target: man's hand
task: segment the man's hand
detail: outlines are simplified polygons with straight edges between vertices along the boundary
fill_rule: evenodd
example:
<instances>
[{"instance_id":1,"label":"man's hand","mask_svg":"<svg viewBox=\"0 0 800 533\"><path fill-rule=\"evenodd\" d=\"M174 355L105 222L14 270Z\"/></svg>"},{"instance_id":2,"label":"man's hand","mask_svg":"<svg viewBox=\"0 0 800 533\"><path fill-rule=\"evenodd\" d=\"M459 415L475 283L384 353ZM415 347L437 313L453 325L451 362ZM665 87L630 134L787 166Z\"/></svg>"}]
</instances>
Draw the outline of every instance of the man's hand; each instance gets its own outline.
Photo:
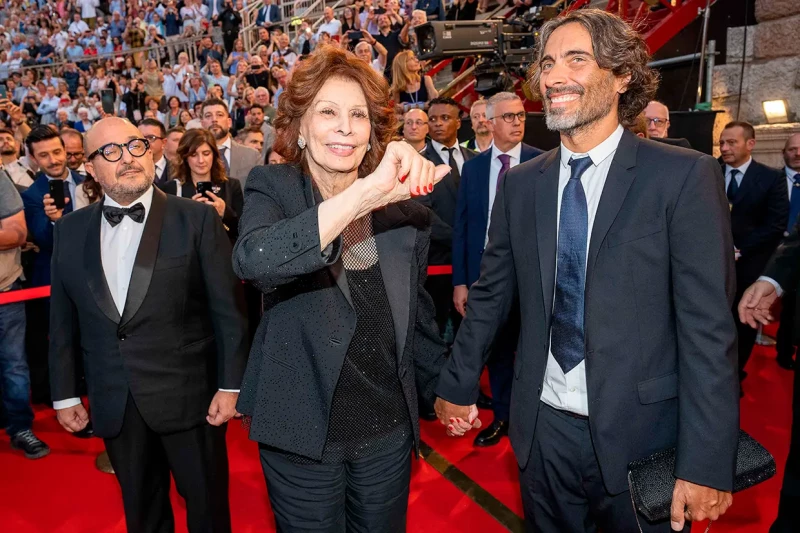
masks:
<instances>
[{"instance_id":1,"label":"man's hand","mask_svg":"<svg viewBox=\"0 0 800 533\"><path fill-rule=\"evenodd\" d=\"M478 410L475 405L467 406L459 406L437 397L435 402L434 409L440 422L447 427L447 433L451 436L463 436L469 430L473 428L477 429L481 427L481 422L478 418Z\"/></svg>"},{"instance_id":2,"label":"man's hand","mask_svg":"<svg viewBox=\"0 0 800 533\"><path fill-rule=\"evenodd\" d=\"M773 321L774 317L770 313L770 309L778 297L775 287L770 282L761 280L755 283L746 289L739 303L738 310L740 321L749 325L753 328L757 328L759 324L765 325Z\"/></svg>"},{"instance_id":3,"label":"man's hand","mask_svg":"<svg viewBox=\"0 0 800 533\"><path fill-rule=\"evenodd\" d=\"M84 429L87 425L89 421L89 416L82 403L74 406L63 409L56 410L57 420L64 429L70 433L78 432Z\"/></svg>"},{"instance_id":4,"label":"man's hand","mask_svg":"<svg viewBox=\"0 0 800 533\"><path fill-rule=\"evenodd\" d=\"M671 511L671 529L677 531L682 531L686 521L699 522L706 520L714 521L724 514L732 504L733 498L731 493L692 483L684 480L678 479L674 488Z\"/></svg>"},{"instance_id":5,"label":"man's hand","mask_svg":"<svg viewBox=\"0 0 800 533\"><path fill-rule=\"evenodd\" d=\"M63 209L58 209L55 205L55 201L49 194L45 194L43 198L44 211L47 217L53 222L55 222L61 218L63 214ZM70 202L70 198L65 198L65 205Z\"/></svg>"},{"instance_id":6,"label":"man's hand","mask_svg":"<svg viewBox=\"0 0 800 533\"><path fill-rule=\"evenodd\" d=\"M466 285L459 285L454 287L453 298L453 302L456 309L461 315L463 318L466 313L466 307L468 296L468 289Z\"/></svg>"},{"instance_id":7,"label":"man's hand","mask_svg":"<svg viewBox=\"0 0 800 533\"><path fill-rule=\"evenodd\" d=\"M238 399L239 393L235 392L218 391L213 398L209 407L207 419L208 423L215 426L219 426L231 419L239 414L236 410L236 403Z\"/></svg>"}]
</instances>

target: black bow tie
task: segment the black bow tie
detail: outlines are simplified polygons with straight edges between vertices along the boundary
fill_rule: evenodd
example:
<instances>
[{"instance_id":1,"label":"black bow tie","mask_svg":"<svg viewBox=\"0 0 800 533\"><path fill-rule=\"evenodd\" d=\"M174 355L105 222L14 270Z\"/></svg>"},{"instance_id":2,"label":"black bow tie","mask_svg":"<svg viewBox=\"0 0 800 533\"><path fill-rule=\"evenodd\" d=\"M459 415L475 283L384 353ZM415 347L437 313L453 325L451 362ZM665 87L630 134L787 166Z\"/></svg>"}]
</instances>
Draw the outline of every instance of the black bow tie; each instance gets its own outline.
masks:
<instances>
[{"instance_id":1,"label":"black bow tie","mask_svg":"<svg viewBox=\"0 0 800 533\"><path fill-rule=\"evenodd\" d=\"M145 208L140 201L129 208L123 208L112 206L103 206L103 214L105 218L112 227L114 227L120 223L127 214L134 222L143 223L145 216Z\"/></svg>"}]
</instances>

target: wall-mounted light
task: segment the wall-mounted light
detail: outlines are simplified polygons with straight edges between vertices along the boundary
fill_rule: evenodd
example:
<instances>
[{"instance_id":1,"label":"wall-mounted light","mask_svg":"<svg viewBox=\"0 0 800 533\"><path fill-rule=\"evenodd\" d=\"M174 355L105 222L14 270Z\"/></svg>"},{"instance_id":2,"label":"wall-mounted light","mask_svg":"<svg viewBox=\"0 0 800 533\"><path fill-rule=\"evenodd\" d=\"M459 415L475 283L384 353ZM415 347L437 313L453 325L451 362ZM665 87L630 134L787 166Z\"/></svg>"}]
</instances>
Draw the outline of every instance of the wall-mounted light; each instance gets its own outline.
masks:
<instances>
[{"instance_id":1,"label":"wall-mounted light","mask_svg":"<svg viewBox=\"0 0 800 533\"><path fill-rule=\"evenodd\" d=\"M789 121L786 101L782 99L777 100L763 101L762 104L763 110L768 124L786 123Z\"/></svg>"}]
</instances>

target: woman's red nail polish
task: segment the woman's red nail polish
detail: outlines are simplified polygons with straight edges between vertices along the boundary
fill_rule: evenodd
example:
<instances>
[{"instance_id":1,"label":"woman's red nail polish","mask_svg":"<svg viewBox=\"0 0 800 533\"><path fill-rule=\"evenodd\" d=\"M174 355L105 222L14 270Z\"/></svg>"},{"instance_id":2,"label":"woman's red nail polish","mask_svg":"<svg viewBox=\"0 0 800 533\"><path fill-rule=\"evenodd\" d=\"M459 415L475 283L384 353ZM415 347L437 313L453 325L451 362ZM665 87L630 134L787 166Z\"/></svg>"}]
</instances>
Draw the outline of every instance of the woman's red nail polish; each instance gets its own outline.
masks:
<instances>
[{"instance_id":1,"label":"woman's red nail polish","mask_svg":"<svg viewBox=\"0 0 800 533\"><path fill-rule=\"evenodd\" d=\"M405 175L400 178L400 182L403 183L406 181L407 177L407 175Z\"/></svg>"}]
</instances>

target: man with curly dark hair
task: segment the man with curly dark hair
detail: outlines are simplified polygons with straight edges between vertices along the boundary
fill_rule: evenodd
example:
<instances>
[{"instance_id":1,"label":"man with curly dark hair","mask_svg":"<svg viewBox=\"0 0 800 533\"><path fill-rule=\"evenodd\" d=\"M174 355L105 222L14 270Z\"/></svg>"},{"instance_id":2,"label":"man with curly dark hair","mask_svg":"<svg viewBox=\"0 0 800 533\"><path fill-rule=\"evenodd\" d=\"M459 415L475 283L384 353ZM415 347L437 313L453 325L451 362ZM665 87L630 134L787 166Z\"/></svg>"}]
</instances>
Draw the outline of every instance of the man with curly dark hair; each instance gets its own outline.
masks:
<instances>
[{"instance_id":1,"label":"man with curly dark hair","mask_svg":"<svg viewBox=\"0 0 800 533\"><path fill-rule=\"evenodd\" d=\"M519 464L525 515L530 530L557 533L612 531L616 533L688 531L692 521L715 520L730 507L739 428L735 328L730 314L735 281L729 210L719 165L709 156L637 137L627 129L652 98L658 77L646 66L649 58L645 42L626 22L607 12L587 8L544 23L531 75L532 87L543 98L547 127L560 133L560 147L509 170L498 188L479 280L470 289L466 315L438 384L436 410L451 435L461 435L470 428L469 407L477 399L479 378L495 335L517 302L522 316L510 406L509 436ZM673 447L677 448L670 520L652 524L637 517L632 505L627 475L629 463Z\"/></svg>"}]
</instances>

